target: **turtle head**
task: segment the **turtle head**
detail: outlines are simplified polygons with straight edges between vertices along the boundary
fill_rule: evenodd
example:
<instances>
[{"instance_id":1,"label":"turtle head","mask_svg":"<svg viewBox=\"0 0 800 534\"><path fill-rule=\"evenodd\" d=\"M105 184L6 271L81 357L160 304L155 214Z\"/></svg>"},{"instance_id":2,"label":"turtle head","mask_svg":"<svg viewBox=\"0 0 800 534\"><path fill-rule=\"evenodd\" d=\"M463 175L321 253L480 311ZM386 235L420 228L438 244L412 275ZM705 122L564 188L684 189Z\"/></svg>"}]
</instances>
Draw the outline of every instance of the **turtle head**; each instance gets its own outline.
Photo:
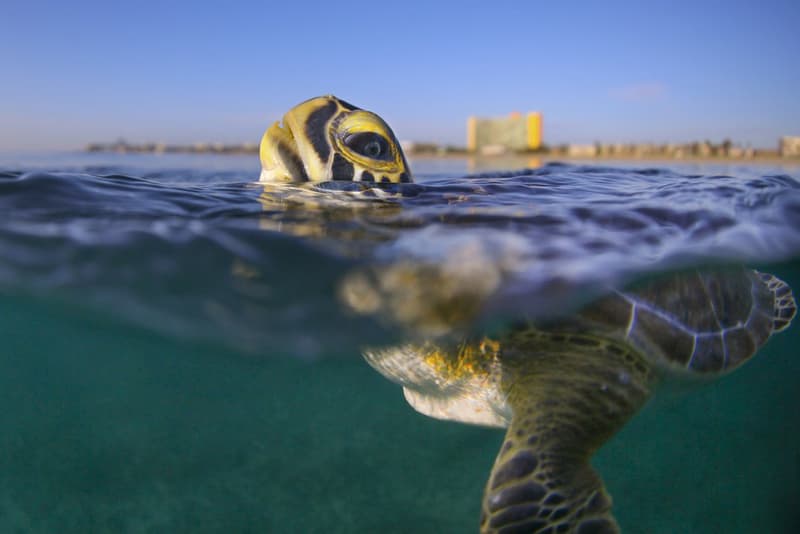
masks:
<instances>
[{"instance_id":1,"label":"turtle head","mask_svg":"<svg viewBox=\"0 0 800 534\"><path fill-rule=\"evenodd\" d=\"M260 147L262 170L260 178L261 182L317 182L335 180L387 183L411 182L411 174L401 148L390 127L376 114L355 107L333 96L329 95L311 99L299 104L284 115L283 120L270 126L263 136Z\"/></svg>"}]
</instances>

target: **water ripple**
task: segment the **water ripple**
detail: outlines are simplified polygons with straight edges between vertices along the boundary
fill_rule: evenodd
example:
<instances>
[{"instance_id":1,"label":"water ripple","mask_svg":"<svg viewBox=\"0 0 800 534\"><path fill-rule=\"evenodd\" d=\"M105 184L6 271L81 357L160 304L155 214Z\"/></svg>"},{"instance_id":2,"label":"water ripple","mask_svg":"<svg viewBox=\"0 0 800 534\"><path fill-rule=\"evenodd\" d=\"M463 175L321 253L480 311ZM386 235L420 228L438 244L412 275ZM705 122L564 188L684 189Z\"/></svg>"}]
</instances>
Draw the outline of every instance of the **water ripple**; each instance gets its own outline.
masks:
<instances>
[{"instance_id":1,"label":"water ripple","mask_svg":"<svg viewBox=\"0 0 800 534\"><path fill-rule=\"evenodd\" d=\"M682 174L662 169L633 170L554 164L540 169L426 180L421 183L369 189L353 183L331 183L310 187L262 187L241 173L151 170L136 178L107 167L71 172L0 172L0 292L53 295L171 334L214 339L256 352L299 350L310 358L334 342L345 348L355 338L441 333L491 317L566 313L590 297L643 275L708 263L763 263L795 258L800 250L800 183L787 175L743 176ZM449 311L456 303L467 311L452 321L432 318L438 307Z\"/></svg>"}]
</instances>

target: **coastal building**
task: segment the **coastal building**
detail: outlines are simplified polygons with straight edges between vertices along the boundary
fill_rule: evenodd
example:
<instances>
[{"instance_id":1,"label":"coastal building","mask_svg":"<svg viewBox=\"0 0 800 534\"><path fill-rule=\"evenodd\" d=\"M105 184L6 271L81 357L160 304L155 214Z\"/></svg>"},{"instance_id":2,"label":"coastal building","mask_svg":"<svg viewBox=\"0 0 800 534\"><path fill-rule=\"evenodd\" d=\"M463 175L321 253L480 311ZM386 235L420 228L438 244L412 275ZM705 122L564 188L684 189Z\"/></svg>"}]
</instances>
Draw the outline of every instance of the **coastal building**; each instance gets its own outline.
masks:
<instances>
[{"instance_id":1,"label":"coastal building","mask_svg":"<svg viewBox=\"0 0 800 534\"><path fill-rule=\"evenodd\" d=\"M567 156L577 158L589 158L597 156L598 154L597 146L593 144L579 145L581 144L570 144L567 148Z\"/></svg>"},{"instance_id":2,"label":"coastal building","mask_svg":"<svg viewBox=\"0 0 800 534\"><path fill-rule=\"evenodd\" d=\"M444 151L444 147L442 147L436 143L430 142L423 142L407 140L402 140L400 143L401 147L405 153L418 155L421 154L431 154L431 155L440 153Z\"/></svg>"},{"instance_id":3,"label":"coastal building","mask_svg":"<svg viewBox=\"0 0 800 534\"><path fill-rule=\"evenodd\" d=\"M779 146L779 152L782 157L800 157L800 136L785 136L780 139Z\"/></svg>"},{"instance_id":4,"label":"coastal building","mask_svg":"<svg viewBox=\"0 0 800 534\"><path fill-rule=\"evenodd\" d=\"M543 130L542 113L534 112L523 114L516 112L506 117L482 118L471 116L467 122L467 151L494 154L508 152L517 152L534 151L542 148Z\"/></svg>"}]
</instances>

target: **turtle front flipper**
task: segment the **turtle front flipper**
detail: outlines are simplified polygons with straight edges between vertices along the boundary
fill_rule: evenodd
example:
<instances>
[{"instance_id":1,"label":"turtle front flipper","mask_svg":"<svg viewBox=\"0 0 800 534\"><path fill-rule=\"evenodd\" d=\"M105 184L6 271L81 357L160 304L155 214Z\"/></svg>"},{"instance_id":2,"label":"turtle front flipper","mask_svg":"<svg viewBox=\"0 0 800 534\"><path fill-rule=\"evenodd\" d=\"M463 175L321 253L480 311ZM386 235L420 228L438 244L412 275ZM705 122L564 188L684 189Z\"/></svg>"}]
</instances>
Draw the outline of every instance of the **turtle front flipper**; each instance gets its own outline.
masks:
<instances>
[{"instance_id":1,"label":"turtle front flipper","mask_svg":"<svg viewBox=\"0 0 800 534\"><path fill-rule=\"evenodd\" d=\"M648 399L653 378L650 365L630 348L605 338L576 333L560 334L525 328L511 334L502 350L503 386L513 413L510 426L487 483L482 504L481 533L613 533L620 531L611 514L611 501L599 477L589 464L592 453L622 427Z\"/></svg>"}]
</instances>

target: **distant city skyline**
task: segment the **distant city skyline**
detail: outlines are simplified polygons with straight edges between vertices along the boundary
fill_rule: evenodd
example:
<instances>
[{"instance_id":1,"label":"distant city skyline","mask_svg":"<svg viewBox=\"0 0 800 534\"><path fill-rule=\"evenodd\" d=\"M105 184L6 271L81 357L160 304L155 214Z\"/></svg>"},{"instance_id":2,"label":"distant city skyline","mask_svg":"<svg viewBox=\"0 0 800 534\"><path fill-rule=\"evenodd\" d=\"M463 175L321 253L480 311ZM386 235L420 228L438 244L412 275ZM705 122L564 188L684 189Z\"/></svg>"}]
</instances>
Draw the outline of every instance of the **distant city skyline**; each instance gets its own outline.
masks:
<instances>
[{"instance_id":1,"label":"distant city skyline","mask_svg":"<svg viewBox=\"0 0 800 534\"><path fill-rule=\"evenodd\" d=\"M690 1L547 3L537 1L480 3L372 2L268 3L249 1L210 5L199 3L22 2L4 2L4 30L0 35L0 150L39 149L79 149L91 142L108 142L122 137L132 142L196 143L257 143L266 127L299 101L329 92L384 117L401 139L465 146L467 117L501 116L513 112L542 111L545 143L679 142L729 139L747 146L775 148L782 135L800 135L799 1L791 0L754 2Z\"/></svg>"}]
</instances>

